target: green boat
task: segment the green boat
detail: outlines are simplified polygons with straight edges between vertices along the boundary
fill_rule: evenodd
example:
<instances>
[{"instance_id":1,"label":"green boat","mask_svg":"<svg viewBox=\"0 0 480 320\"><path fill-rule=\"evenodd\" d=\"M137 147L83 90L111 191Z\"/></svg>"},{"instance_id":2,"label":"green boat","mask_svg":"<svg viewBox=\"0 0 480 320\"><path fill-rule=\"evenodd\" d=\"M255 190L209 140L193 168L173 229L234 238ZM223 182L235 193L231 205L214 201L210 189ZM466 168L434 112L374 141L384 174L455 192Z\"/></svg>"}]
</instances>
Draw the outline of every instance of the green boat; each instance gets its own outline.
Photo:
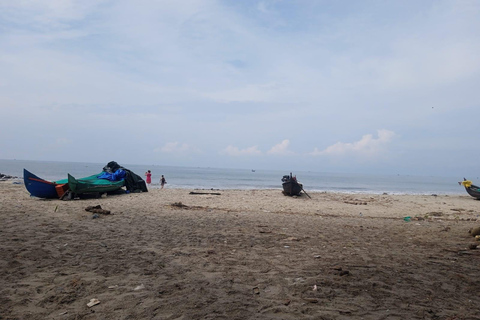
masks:
<instances>
[{"instance_id":1,"label":"green boat","mask_svg":"<svg viewBox=\"0 0 480 320\"><path fill-rule=\"evenodd\" d=\"M70 191L76 194L95 193L103 193L108 192L115 191L125 186L125 180L117 181L112 181L105 179L99 179L98 177L101 173L94 175L90 176L79 179L77 179L69 174L67 180Z\"/></svg>"}]
</instances>

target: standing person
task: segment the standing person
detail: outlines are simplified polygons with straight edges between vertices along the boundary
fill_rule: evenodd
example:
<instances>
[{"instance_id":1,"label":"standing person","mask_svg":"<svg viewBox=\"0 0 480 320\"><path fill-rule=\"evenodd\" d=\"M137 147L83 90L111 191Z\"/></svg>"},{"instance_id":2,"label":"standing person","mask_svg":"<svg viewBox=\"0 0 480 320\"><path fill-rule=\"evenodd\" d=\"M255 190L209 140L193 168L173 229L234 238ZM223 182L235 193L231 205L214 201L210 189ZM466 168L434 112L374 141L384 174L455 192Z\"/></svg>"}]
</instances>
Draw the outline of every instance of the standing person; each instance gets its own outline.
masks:
<instances>
[{"instance_id":1,"label":"standing person","mask_svg":"<svg viewBox=\"0 0 480 320\"><path fill-rule=\"evenodd\" d=\"M151 183L151 177L152 175L150 170L149 170L145 173L146 179L147 186L148 185L152 184Z\"/></svg>"},{"instance_id":2,"label":"standing person","mask_svg":"<svg viewBox=\"0 0 480 320\"><path fill-rule=\"evenodd\" d=\"M162 175L160 181L161 185L161 189L163 189L165 184L167 183L165 178L164 175Z\"/></svg>"}]
</instances>

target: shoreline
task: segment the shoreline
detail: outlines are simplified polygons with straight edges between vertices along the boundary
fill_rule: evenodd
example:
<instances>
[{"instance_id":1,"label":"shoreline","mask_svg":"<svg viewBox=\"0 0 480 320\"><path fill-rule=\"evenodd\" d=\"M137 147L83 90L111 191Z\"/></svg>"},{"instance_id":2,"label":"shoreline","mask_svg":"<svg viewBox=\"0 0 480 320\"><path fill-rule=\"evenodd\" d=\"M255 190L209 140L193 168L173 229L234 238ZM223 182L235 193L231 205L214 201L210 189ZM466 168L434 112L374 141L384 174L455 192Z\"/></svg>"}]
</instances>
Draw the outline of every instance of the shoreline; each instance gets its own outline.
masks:
<instances>
[{"instance_id":1,"label":"shoreline","mask_svg":"<svg viewBox=\"0 0 480 320\"><path fill-rule=\"evenodd\" d=\"M462 196L467 194L465 190L457 192L449 192L451 193L443 192L444 193L438 192L437 193L431 192L418 192L416 193L412 192L380 191L376 192L368 191L353 191L328 190L320 190L313 189L309 190L305 190L308 194L313 193L327 193L331 194L352 195L363 195L367 196L370 195L374 196L381 195L387 195L426 196ZM269 191L283 191L282 187L274 188L257 188L253 187L249 188L201 188L179 187L173 187L168 189L179 190L201 190L205 191L212 190L217 191L221 190L230 191L260 191L264 190ZM160 189L160 185L154 185L149 186L150 189Z\"/></svg>"},{"instance_id":2,"label":"shoreline","mask_svg":"<svg viewBox=\"0 0 480 320\"><path fill-rule=\"evenodd\" d=\"M361 193L314 191L307 191L312 198L308 198L303 192L300 196L291 197L283 195L282 189L224 189L212 188L208 189L200 188L167 188L162 189L149 186L149 192L110 196L105 195L100 199L85 199L80 201L94 202L98 200L109 204L116 204L111 200L128 201L142 201L147 208L149 202L155 203L162 202L162 208L179 202L189 206L207 209L225 210L229 212L240 211L256 211L277 213L294 212L301 214L313 215L332 214L340 216L387 217L395 217L400 218L408 216L438 219L467 219L471 221L480 220L480 212L477 212L478 202L466 193L462 195L452 194L427 194ZM41 199L30 196L23 183L16 184L9 181L0 181L0 192L7 190L14 190L23 195L22 200L51 201L74 205L79 200L64 201L53 199ZM199 193L194 195L189 193L196 191ZM213 192L218 194L208 194Z\"/></svg>"}]
</instances>

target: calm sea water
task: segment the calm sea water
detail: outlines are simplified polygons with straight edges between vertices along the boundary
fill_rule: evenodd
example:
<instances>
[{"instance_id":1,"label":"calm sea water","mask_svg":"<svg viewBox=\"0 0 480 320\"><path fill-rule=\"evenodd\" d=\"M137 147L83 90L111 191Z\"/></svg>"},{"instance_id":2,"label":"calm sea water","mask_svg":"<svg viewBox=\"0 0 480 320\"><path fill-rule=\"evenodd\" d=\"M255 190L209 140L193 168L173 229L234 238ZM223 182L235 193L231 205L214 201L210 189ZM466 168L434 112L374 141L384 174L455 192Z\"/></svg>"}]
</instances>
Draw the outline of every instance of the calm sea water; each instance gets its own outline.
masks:
<instances>
[{"instance_id":1,"label":"calm sea water","mask_svg":"<svg viewBox=\"0 0 480 320\"><path fill-rule=\"evenodd\" d=\"M304 186L305 191L320 191L350 193L397 194L465 194L464 188L459 186L457 182L461 178L443 177L425 177L401 175L394 175L390 176L380 175L346 174L299 171L293 173ZM182 167L133 165L120 163L124 167L143 177L146 170L152 170L152 187L159 187L160 175L165 175L168 188L205 189L281 189L281 178L291 172L270 170L254 170ZM51 181L65 179L68 173L78 178L101 172L106 163L82 163L16 160L0 160L0 173L16 176L22 178L24 168L42 178Z\"/></svg>"}]
</instances>

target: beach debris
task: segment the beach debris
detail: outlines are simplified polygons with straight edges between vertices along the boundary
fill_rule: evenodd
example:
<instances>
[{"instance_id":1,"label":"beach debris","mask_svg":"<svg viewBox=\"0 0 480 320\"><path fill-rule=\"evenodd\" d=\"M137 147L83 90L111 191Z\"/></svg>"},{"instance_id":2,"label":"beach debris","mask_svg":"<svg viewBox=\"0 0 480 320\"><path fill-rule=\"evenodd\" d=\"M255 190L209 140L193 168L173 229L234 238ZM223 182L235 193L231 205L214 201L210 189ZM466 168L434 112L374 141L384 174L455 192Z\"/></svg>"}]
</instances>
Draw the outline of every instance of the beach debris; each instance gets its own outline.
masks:
<instances>
[{"instance_id":1,"label":"beach debris","mask_svg":"<svg viewBox=\"0 0 480 320\"><path fill-rule=\"evenodd\" d=\"M429 216L433 216L438 217L445 215L444 214L443 212L433 211L434 212L429 212L425 215Z\"/></svg>"},{"instance_id":2,"label":"beach debris","mask_svg":"<svg viewBox=\"0 0 480 320\"><path fill-rule=\"evenodd\" d=\"M409 216L407 216L403 218L404 221L409 222L411 221L411 217Z\"/></svg>"},{"instance_id":3,"label":"beach debris","mask_svg":"<svg viewBox=\"0 0 480 320\"><path fill-rule=\"evenodd\" d=\"M286 300L282 303L286 306L288 306L291 302L292 301L288 299Z\"/></svg>"},{"instance_id":4,"label":"beach debris","mask_svg":"<svg viewBox=\"0 0 480 320\"><path fill-rule=\"evenodd\" d=\"M474 237L478 235L480 235L480 227L476 227L469 230L470 235Z\"/></svg>"},{"instance_id":5,"label":"beach debris","mask_svg":"<svg viewBox=\"0 0 480 320\"><path fill-rule=\"evenodd\" d=\"M111 285L113 286L109 286L108 289L114 289L118 288L118 285Z\"/></svg>"},{"instance_id":6,"label":"beach debris","mask_svg":"<svg viewBox=\"0 0 480 320\"><path fill-rule=\"evenodd\" d=\"M106 210L102 209L100 205L95 205L97 206L89 206L85 208L85 211L91 212L97 214L103 214L107 215L112 213L108 210Z\"/></svg>"},{"instance_id":7,"label":"beach debris","mask_svg":"<svg viewBox=\"0 0 480 320\"><path fill-rule=\"evenodd\" d=\"M58 208L58 205L56 205L54 211L55 212L57 212Z\"/></svg>"},{"instance_id":8,"label":"beach debris","mask_svg":"<svg viewBox=\"0 0 480 320\"><path fill-rule=\"evenodd\" d=\"M210 193L204 192L195 192L193 191L188 194L193 195L221 195L221 193L211 192Z\"/></svg>"},{"instance_id":9,"label":"beach debris","mask_svg":"<svg viewBox=\"0 0 480 320\"><path fill-rule=\"evenodd\" d=\"M475 238L475 240L480 241L480 235L476 235Z\"/></svg>"},{"instance_id":10,"label":"beach debris","mask_svg":"<svg viewBox=\"0 0 480 320\"><path fill-rule=\"evenodd\" d=\"M205 211L210 212L213 210L208 207L209 206L204 207L200 206L190 206L186 205L181 202L174 202L169 205L170 207L174 207L189 210L207 210Z\"/></svg>"},{"instance_id":11,"label":"beach debris","mask_svg":"<svg viewBox=\"0 0 480 320\"><path fill-rule=\"evenodd\" d=\"M300 241L300 239L295 237L289 237L284 240L291 241Z\"/></svg>"},{"instance_id":12,"label":"beach debris","mask_svg":"<svg viewBox=\"0 0 480 320\"><path fill-rule=\"evenodd\" d=\"M294 284L300 284L305 283L306 280L304 278L300 277L299 278L295 278L294 280Z\"/></svg>"},{"instance_id":13,"label":"beach debris","mask_svg":"<svg viewBox=\"0 0 480 320\"><path fill-rule=\"evenodd\" d=\"M92 215L92 219L96 219L100 217L99 215L95 213L95 214Z\"/></svg>"},{"instance_id":14,"label":"beach debris","mask_svg":"<svg viewBox=\"0 0 480 320\"><path fill-rule=\"evenodd\" d=\"M471 250L473 250L477 249L478 245L476 244L471 244L467 247Z\"/></svg>"},{"instance_id":15,"label":"beach debris","mask_svg":"<svg viewBox=\"0 0 480 320\"><path fill-rule=\"evenodd\" d=\"M254 294L260 295L258 294L260 294L260 290L258 286L257 286L252 289Z\"/></svg>"},{"instance_id":16,"label":"beach debris","mask_svg":"<svg viewBox=\"0 0 480 320\"><path fill-rule=\"evenodd\" d=\"M142 284L134 288L134 291L137 291L145 289L145 286Z\"/></svg>"},{"instance_id":17,"label":"beach debris","mask_svg":"<svg viewBox=\"0 0 480 320\"><path fill-rule=\"evenodd\" d=\"M339 266L337 266L332 268L336 271L338 271L338 275L341 276L345 276L350 274L351 273L347 270L343 270L343 268Z\"/></svg>"},{"instance_id":18,"label":"beach debris","mask_svg":"<svg viewBox=\"0 0 480 320\"><path fill-rule=\"evenodd\" d=\"M18 177L5 174L1 173L0 174L0 181L5 181L11 179L18 179Z\"/></svg>"},{"instance_id":19,"label":"beach debris","mask_svg":"<svg viewBox=\"0 0 480 320\"><path fill-rule=\"evenodd\" d=\"M188 206L183 204L182 202L175 202L170 205L174 207L184 208L188 208Z\"/></svg>"},{"instance_id":20,"label":"beach debris","mask_svg":"<svg viewBox=\"0 0 480 320\"><path fill-rule=\"evenodd\" d=\"M268 230L259 230L259 233L272 233L272 231Z\"/></svg>"},{"instance_id":21,"label":"beach debris","mask_svg":"<svg viewBox=\"0 0 480 320\"><path fill-rule=\"evenodd\" d=\"M87 306L90 307L92 307L99 304L101 302L98 299L94 298L92 298L88 304L87 302Z\"/></svg>"},{"instance_id":22,"label":"beach debris","mask_svg":"<svg viewBox=\"0 0 480 320\"><path fill-rule=\"evenodd\" d=\"M315 291L319 290L318 289L317 285L316 284L314 285L312 290Z\"/></svg>"},{"instance_id":23,"label":"beach debris","mask_svg":"<svg viewBox=\"0 0 480 320\"><path fill-rule=\"evenodd\" d=\"M367 202L363 202L359 200L349 201L351 200L347 200L343 202L347 204L358 205L367 205Z\"/></svg>"}]
</instances>

